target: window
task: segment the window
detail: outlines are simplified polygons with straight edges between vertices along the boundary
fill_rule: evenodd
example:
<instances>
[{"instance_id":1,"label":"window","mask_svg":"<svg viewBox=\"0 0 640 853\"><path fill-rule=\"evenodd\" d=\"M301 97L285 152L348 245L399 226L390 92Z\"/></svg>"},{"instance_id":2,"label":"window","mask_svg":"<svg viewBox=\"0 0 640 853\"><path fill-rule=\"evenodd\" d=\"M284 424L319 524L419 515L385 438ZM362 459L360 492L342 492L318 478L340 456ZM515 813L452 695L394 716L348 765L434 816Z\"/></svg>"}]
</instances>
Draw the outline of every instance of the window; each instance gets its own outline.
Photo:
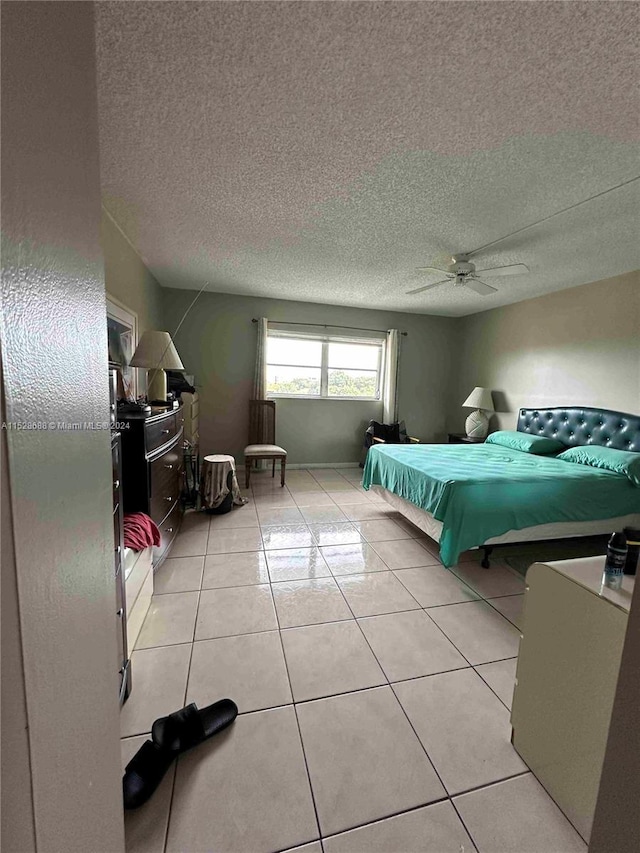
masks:
<instances>
[{"instance_id":1,"label":"window","mask_svg":"<svg viewBox=\"0 0 640 853\"><path fill-rule=\"evenodd\" d=\"M381 380L384 351L384 340L366 339L318 335L291 334L277 330L269 330L267 341L267 393L269 397L310 397L343 399L381 400Z\"/></svg>"}]
</instances>

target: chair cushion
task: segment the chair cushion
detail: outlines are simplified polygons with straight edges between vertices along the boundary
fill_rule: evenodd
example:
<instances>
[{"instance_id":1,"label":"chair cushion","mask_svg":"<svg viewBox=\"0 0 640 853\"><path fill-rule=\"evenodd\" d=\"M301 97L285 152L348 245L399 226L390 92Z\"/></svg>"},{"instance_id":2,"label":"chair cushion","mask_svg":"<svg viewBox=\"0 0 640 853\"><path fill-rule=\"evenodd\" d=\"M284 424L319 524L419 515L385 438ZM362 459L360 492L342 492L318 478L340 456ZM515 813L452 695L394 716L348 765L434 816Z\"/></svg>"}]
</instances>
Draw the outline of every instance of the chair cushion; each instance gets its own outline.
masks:
<instances>
[{"instance_id":1,"label":"chair cushion","mask_svg":"<svg viewBox=\"0 0 640 853\"><path fill-rule=\"evenodd\" d=\"M244 450L244 456L261 455L286 456L287 452L280 446L268 444L260 445L262 444L254 444L252 445L248 445Z\"/></svg>"}]
</instances>

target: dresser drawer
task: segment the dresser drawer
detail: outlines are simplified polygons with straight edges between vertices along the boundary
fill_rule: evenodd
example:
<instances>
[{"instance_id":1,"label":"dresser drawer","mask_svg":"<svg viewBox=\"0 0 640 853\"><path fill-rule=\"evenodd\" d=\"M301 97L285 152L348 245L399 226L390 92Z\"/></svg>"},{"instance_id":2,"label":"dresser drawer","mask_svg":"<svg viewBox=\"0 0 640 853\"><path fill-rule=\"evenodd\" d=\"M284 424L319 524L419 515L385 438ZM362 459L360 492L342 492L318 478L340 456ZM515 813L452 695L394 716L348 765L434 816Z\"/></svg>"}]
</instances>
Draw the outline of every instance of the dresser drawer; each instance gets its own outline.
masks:
<instances>
[{"instance_id":1,"label":"dresser drawer","mask_svg":"<svg viewBox=\"0 0 640 853\"><path fill-rule=\"evenodd\" d=\"M153 592L153 572L149 569L135 602L128 613L127 624L127 632L128 656L131 657L137 640L150 605Z\"/></svg>"},{"instance_id":2,"label":"dresser drawer","mask_svg":"<svg viewBox=\"0 0 640 853\"><path fill-rule=\"evenodd\" d=\"M155 523L159 525L171 510L179 504L180 490L178 481L176 480L152 497L150 504L150 516Z\"/></svg>"},{"instance_id":3,"label":"dresser drawer","mask_svg":"<svg viewBox=\"0 0 640 853\"><path fill-rule=\"evenodd\" d=\"M113 494L113 503L114 507L118 506L121 502L122 498L122 488L120 479L118 477L114 477L112 482Z\"/></svg>"},{"instance_id":4,"label":"dresser drawer","mask_svg":"<svg viewBox=\"0 0 640 853\"><path fill-rule=\"evenodd\" d=\"M114 442L112 445L112 478L113 500L114 508L121 500L121 490L120 467L120 455L121 451L119 442Z\"/></svg>"},{"instance_id":5,"label":"dresser drawer","mask_svg":"<svg viewBox=\"0 0 640 853\"><path fill-rule=\"evenodd\" d=\"M177 503L180 496L182 477L182 447L176 446L149 464L150 490L150 515L158 525Z\"/></svg>"},{"instance_id":6,"label":"dresser drawer","mask_svg":"<svg viewBox=\"0 0 640 853\"><path fill-rule=\"evenodd\" d=\"M123 554L123 542L122 537L123 533L122 528L122 521L119 506L116 506L113 513L114 546L114 572L116 576L121 570Z\"/></svg>"},{"instance_id":7,"label":"dresser drawer","mask_svg":"<svg viewBox=\"0 0 640 853\"><path fill-rule=\"evenodd\" d=\"M125 561L127 567L125 577L125 582L127 609L127 615L135 606L140 592L152 568L152 547L148 547L139 552L135 552L130 549L127 550Z\"/></svg>"},{"instance_id":8,"label":"dresser drawer","mask_svg":"<svg viewBox=\"0 0 640 853\"><path fill-rule=\"evenodd\" d=\"M123 666L127 656L126 616L126 611L124 601L124 579L121 571L116 578L116 609L118 656L118 666L119 670Z\"/></svg>"},{"instance_id":9,"label":"dresser drawer","mask_svg":"<svg viewBox=\"0 0 640 853\"><path fill-rule=\"evenodd\" d=\"M177 533L181 519L181 514L177 505L171 512L171 513L159 526L161 537L161 542L160 546L154 549L154 567L157 566L158 562L163 559L166 553Z\"/></svg>"},{"instance_id":10,"label":"dresser drawer","mask_svg":"<svg viewBox=\"0 0 640 853\"><path fill-rule=\"evenodd\" d=\"M145 424L145 439L146 451L148 454L170 441L177 433L183 417L180 413L180 424L178 423L177 412L172 412L156 422Z\"/></svg>"}]
</instances>

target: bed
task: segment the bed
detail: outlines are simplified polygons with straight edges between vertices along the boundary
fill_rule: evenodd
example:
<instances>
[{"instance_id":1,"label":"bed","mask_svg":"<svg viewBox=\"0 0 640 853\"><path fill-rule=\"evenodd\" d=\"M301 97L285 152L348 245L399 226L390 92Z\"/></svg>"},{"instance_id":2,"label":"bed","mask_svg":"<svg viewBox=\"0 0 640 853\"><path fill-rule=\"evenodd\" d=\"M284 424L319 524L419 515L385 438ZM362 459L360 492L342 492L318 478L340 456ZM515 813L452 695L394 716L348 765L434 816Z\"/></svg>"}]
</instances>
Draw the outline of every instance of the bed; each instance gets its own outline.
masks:
<instances>
[{"instance_id":1,"label":"bed","mask_svg":"<svg viewBox=\"0 0 640 853\"><path fill-rule=\"evenodd\" d=\"M460 552L475 548L485 548L482 564L487 569L492 547L498 544L594 535L640 524L640 489L621 474L561 460L554 456L538 456L492 444L458 445L384 445L371 448L363 474L363 487L381 495L391 506L440 544L440 555L444 566L456 565ZM553 408L549 409L521 409L518 416L517 431L557 439L566 447L594 445L640 453L640 416L601 409L577 408Z\"/></svg>"}]
</instances>

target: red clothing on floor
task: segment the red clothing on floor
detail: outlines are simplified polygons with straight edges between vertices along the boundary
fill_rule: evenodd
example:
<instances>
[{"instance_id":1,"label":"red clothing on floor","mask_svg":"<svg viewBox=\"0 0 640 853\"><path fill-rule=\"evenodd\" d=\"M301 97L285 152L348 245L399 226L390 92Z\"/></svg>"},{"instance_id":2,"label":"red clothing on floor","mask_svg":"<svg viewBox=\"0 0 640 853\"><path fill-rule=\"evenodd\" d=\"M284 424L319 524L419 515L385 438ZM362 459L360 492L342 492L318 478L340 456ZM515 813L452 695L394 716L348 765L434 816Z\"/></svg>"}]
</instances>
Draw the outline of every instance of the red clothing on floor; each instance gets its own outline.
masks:
<instances>
[{"instance_id":1,"label":"red clothing on floor","mask_svg":"<svg viewBox=\"0 0 640 853\"><path fill-rule=\"evenodd\" d=\"M161 537L158 527L150 517L144 513L140 512L125 514L123 519L124 529L124 545L137 551L143 550L144 548L152 545L159 546L161 541Z\"/></svg>"}]
</instances>

